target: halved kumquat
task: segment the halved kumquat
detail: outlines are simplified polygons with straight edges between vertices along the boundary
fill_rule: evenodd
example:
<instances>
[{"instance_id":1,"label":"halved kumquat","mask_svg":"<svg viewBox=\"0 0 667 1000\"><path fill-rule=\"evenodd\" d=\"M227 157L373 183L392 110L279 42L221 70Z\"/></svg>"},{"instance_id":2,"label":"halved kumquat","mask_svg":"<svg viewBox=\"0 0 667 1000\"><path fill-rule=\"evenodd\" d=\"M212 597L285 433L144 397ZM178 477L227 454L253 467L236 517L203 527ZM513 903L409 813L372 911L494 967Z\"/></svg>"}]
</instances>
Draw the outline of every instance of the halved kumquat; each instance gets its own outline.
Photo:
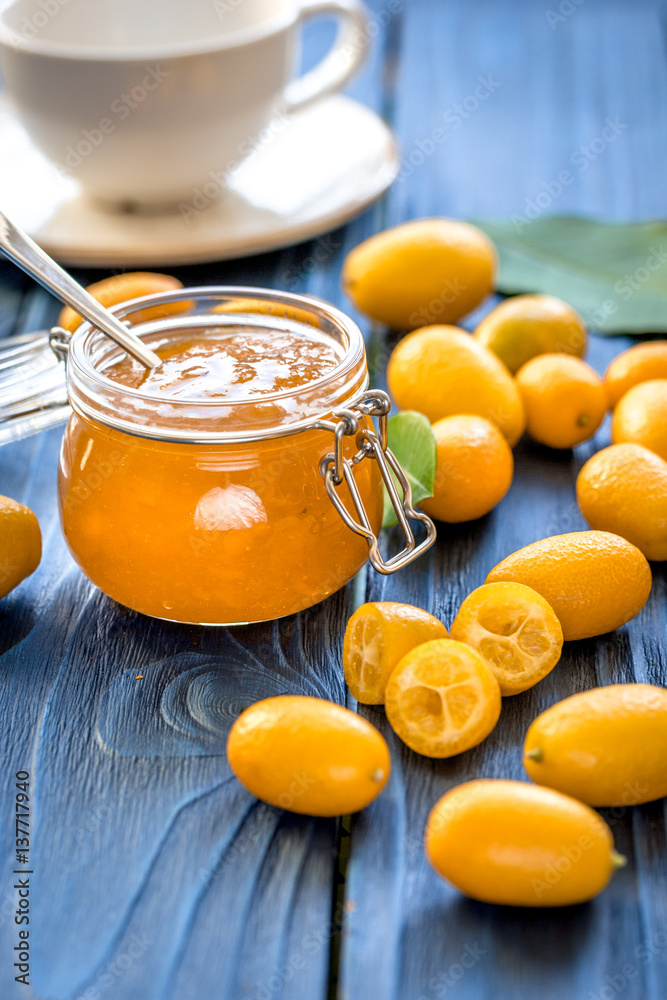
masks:
<instances>
[{"instance_id":1,"label":"halved kumquat","mask_svg":"<svg viewBox=\"0 0 667 1000\"><path fill-rule=\"evenodd\" d=\"M517 694L528 689L541 680L552 670L560 658L563 642L563 633L558 617L546 600L528 586L511 581L483 585L474 591L464 600L451 628L451 637L476 649L489 664L498 681L502 696Z\"/></svg>"},{"instance_id":2,"label":"halved kumquat","mask_svg":"<svg viewBox=\"0 0 667 1000\"><path fill-rule=\"evenodd\" d=\"M501 707L500 687L488 663L474 650L463 643L446 638L423 643L404 656L391 675L385 691L386 716L397 735L412 749L425 756L440 758L450 757L476 746L488 736L498 721Z\"/></svg>"},{"instance_id":3,"label":"halved kumquat","mask_svg":"<svg viewBox=\"0 0 667 1000\"><path fill-rule=\"evenodd\" d=\"M371 602L363 605L351 616L345 632L343 658L345 678L352 695L362 704L383 704L386 685L390 675L397 664L411 649L429 640L448 637L447 630L443 623L426 611L408 604L393 602Z\"/></svg>"}]
</instances>

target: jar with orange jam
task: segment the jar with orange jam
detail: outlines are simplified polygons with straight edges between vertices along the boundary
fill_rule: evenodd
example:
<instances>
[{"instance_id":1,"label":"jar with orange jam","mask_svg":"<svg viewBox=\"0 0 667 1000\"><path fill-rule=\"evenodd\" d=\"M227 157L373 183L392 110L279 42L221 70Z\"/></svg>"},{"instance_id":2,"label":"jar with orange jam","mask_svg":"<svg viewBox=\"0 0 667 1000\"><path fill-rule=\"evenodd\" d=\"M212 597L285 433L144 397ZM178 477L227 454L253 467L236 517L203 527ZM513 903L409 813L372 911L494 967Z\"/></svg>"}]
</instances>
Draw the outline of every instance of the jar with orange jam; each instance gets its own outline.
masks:
<instances>
[{"instance_id":1,"label":"jar with orange jam","mask_svg":"<svg viewBox=\"0 0 667 1000\"><path fill-rule=\"evenodd\" d=\"M89 323L81 326L67 346L68 395L73 412L63 439L59 475L59 498L63 531L71 553L87 577L112 599L139 612L162 619L201 624L239 624L277 618L314 605L347 583L368 559L382 572L390 572L414 558L434 540L434 527L425 515L412 509L409 485L386 443L387 396L369 390L363 338L355 324L332 306L311 298L253 289L202 288L144 297L114 310L121 319L140 319L132 328L162 359L161 367L147 371ZM385 563L376 542L382 519L383 483L387 483L406 541L404 550ZM417 518L426 528L426 539L417 547L408 519Z\"/></svg>"}]
</instances>

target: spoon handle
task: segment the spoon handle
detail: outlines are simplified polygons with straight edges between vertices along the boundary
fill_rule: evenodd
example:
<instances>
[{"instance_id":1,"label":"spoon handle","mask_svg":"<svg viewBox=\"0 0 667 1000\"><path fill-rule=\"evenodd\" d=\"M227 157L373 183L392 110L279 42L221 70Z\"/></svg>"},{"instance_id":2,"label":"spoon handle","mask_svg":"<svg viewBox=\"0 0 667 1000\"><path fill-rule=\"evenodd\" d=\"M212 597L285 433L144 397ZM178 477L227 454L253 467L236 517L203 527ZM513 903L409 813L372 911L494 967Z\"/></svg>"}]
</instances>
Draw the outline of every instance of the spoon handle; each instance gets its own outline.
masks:
<instances>
[{"instance_id":1,"label":"spoon handle","mask_svg":"<svg viewBox=\"0 0 667 1000\"><path fill-rule=\"evenodd\" d=\"M119 320L98 302L64 270L58 265L29 237L17 227L0 211L0 247L11 260L59 298L109 336L133 357L147 368L154 368L162 363L160 358L152 351Z\"/></svg>"}]
</instances>

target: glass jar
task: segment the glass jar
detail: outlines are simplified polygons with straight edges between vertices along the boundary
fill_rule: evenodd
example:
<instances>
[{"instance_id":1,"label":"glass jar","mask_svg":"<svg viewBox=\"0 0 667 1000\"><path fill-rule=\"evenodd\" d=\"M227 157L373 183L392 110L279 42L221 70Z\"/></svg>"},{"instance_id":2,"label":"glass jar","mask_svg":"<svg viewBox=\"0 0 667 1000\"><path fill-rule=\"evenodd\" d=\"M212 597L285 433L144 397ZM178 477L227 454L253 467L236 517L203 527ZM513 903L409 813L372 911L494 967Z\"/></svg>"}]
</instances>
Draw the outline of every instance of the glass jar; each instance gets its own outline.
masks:
<instances>
[{"instance_id":1,"label":"glass jar","mask_svg":"<svg viewBox=\"0 0 667 1000\"><path fill-rule=\"evenodd\" d=\"M386 421L390 403L384 393L369 391L364 343L357 325L334 307L312 298L254 289L193 288L138 299L113 311L155 350L186 338L289 331L336 349L336 366L321 377L286 390L234 398L193 399L125 385L108 376L109 369L125 358L123 350L90 324L83 324L66 346L68 392L72 412L62 443L58 488L62 527L70 551L86 576L111 598L139 612L167 620L214 625L239 624L277 618L314 605L346 584L368 559L382 572L391 572L417 556L434 541L435 529L425 514L413 511L409 485L386 445ZM406 541L404 550L385 563L376 540L382 522L383 482L388 485ZM426 539L417 547L407 518L417 518L426 528ZM404 491L400 498L390 468Z\"/></svg>"}]
</instances>

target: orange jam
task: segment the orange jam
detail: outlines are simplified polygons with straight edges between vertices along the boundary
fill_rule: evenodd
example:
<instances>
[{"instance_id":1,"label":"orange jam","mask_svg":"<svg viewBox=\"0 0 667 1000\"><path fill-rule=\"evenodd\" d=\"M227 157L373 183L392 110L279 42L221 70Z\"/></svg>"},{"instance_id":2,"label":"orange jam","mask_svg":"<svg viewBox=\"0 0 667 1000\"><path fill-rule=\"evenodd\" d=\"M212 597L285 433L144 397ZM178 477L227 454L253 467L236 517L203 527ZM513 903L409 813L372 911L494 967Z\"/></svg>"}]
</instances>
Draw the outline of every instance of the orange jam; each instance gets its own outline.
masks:
<instances>
[{"instance_id":1,"label":"orange jam","mask_svg":"<svg viewBox=\"0 0 667 1000\"><path fill-rule=\"evenodd\" d=\"M77 384L77 353L70 350L70 394L74 411L63 440L59 485L63 530L72 554L89 579L116 601L143 614L184 622L228 625L276 618L312 606L344 585L367 560L368 543L345 525L327 495L319 468L322 457L334 450L332 431L300 428L318 418L331 419L331 410L346 405L350 378L339 392L335 381L345 355L343 348L321 332L296 322L277 329L261 328L237 324L182 331L150 342L165 363L150 371L120 355ZM377 463L369 459L355 465L355 478L375 531L380 526L382 492ZM344 444L350 458L358 448L352 436ZM339 488L349 510L354 510L346 486ZM365 377L364 359L353 378Z\"/></svg>"},{"instance_id":2,"label":"orange jam","mask_svg":"<svg viewBox=\"0 0 667 1000\"><path fill-rule=\"evenodd\" d=\"M113 380L133 388L150 390L173 398L245 400L253 397L264 396L310 383L332 371L341 358L332 344L289 331L258 330L251 336L244 332L227 334L211 332L204 340L190 337L156 350L164 363L158 368L148 370L136 361L129 359L111 366L106 373Z\"/></svg>"}]
</instances>

